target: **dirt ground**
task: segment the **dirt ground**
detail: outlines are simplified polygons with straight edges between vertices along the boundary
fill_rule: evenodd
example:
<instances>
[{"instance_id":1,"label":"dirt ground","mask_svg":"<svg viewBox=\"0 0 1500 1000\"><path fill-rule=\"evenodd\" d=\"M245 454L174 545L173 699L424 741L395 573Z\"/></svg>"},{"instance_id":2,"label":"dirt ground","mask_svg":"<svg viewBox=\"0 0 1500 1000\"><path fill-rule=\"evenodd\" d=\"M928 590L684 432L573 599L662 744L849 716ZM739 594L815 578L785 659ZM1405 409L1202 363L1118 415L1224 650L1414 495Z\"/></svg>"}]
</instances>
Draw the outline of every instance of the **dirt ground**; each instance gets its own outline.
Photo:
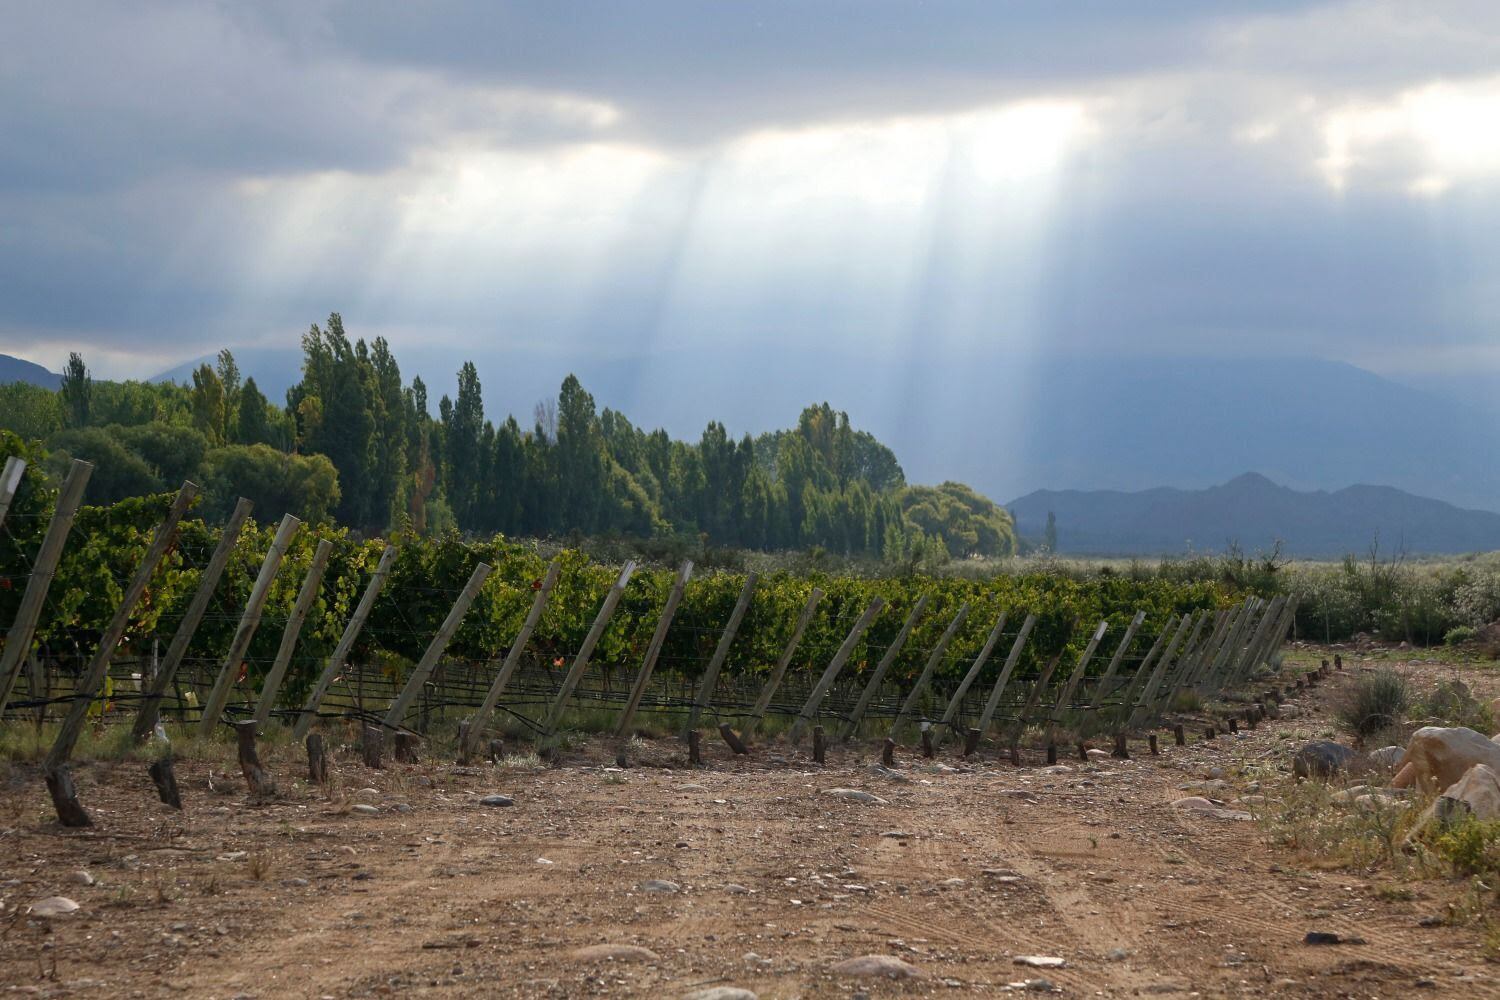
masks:
<instances>
[{"instance_id":1,"label":"dirt ground","mask_svg":"<svg viewBox=\"0 0 1500 1000\"><path fill-rule=\"evenodd\" d=\"M1284 765L1298 740L1332 733L1320 705L1340 683L1337 678L1300 700L1301 715L1208 742L1196 731L1185 749L1164 738L1160 757L1133 743L1134 759L1016 768L988 752L966 763L949 747L936 766L903 752L896 777L876 772L873 748L833 748L826 768L776 744L737 760L715 739L706 768L691 770L675 742L637 746L629 770L613 770L603 743L575 751L561 768L460 767L438 762L367 770L348 747L336 750L334 791L307 786L301 752L284 746L267 755L283 794L270 804L249 804L241 777L198 761L178 763L186 811L160 806L141 762L79 766L80 795L98 826L78 832L57 827L36 772L13 764L0 808L0 994L122 997L609 996L680 997L715 986L749 989L763 998L1036 995L1089 996L1500 997L1500 967L1486 962L1478 929L1435 922L1461 887L1441 879L1407 884L1413 898L1390 899L1388 875L1334 870L1268 844L1258 823L1181 813L1169 805L1216 766L1242 785L1241 769ZM862 979L834 973L835 963L866 954L897 956L921 972L920 979ZM78 901L79 911L51 920L25 915L27 905L58 894ZM650 949L600 960L577 952L601 943ZM1308 931L1331 932L1364 944L1305 945ZM834 787L864 790L884 801L862 802L828 794ZM1058 969L1017 965L1017 956L1060 957ZM514 797L510 807L478 802L493 793ZM1486 693L1494 675L1465 667ZM1458 668L1422 663L1424 677Z\"/></svg>"}]
</instances>

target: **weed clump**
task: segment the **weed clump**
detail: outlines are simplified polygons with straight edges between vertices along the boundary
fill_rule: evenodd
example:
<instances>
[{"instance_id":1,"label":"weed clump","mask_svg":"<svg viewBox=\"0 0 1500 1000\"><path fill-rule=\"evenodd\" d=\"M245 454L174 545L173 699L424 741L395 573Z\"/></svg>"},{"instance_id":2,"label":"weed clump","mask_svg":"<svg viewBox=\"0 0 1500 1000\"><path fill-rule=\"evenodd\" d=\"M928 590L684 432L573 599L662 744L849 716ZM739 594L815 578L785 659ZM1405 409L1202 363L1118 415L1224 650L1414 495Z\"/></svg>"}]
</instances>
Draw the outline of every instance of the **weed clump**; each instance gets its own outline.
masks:
<instances>
[{"instance_id":1,"label":"weed clump","mask_svg":"<svg viewBox=\"0 0 1500 1000\"><path fill-rule=\"evenodd\" d=\"M1335 718L1344 729L1362 740L1397 727L1403 720L1413 701L1410 689L1405 677L1393 670L1383 669L1357 677L1334 708Z\"/></svg>"}]
</instances>

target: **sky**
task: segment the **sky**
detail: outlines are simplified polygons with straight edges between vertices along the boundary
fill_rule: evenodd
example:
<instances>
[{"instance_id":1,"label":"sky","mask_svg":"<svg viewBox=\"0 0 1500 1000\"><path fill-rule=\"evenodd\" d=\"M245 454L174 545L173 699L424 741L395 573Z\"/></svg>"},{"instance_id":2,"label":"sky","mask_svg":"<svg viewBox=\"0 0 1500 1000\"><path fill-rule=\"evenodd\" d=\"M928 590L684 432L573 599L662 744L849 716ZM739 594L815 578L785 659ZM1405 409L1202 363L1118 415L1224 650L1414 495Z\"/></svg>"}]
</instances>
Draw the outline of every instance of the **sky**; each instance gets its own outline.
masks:
<instances>
[{"instance_id":1,"label":"sky","mask_svg":"<svg viewBox=\"0 0 1500 1000\"><path fill-rule=\"evenodd\" d=\"M222 346L292 348L307 326L337 309L353 335L377 337L446 371L475 354L496 372L512 357L629 368L640 396L681 391L696 369L754 360L815 388L820 370L854 368L903 410L938 415L904 379L912 362L939 357L959 370L1010 358L1013 387L1031 357L1321 358L1432 387L1500 388L1500 5L1490 0L1211 3L1204 0L977 2L482 2L0 2L0 349L57 368L74 349L103 377L144 377Z\"/></svg>"}]
</instances>

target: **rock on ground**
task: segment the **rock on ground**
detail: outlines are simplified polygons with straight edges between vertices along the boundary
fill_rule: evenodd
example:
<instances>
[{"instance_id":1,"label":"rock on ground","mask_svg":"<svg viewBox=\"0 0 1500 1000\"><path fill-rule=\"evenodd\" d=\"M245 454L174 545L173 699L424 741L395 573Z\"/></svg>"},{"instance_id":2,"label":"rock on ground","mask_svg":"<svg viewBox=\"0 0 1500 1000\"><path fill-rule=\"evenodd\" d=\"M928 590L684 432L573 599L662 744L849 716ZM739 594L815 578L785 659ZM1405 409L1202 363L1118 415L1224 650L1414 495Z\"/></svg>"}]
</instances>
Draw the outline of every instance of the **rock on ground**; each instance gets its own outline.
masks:
<instances>
[{"instance_id":1,"label":"rock on ground","mask_svg":"<svg viewBox=\"0 0 1500 1000\"><path fill-rule=\"evenodd\" d=\"M1293 757L1293 772L1299 778L1320 777L1327 777L1350 768L1359 755L1351 749L1330 741L1321 740L1311 742L1303 746Z\"/></svg>"},{"instance_id":2,"label":"rock on ground","mask_svg":"<svg viewBox=\"0 0 1500 1000\"><path fill-rule=\"evenodd\" d=\"M1399 788L1415 785L1427 792L1448 788L1459 781L1475 764L1483 764L1500 772L1500 745L1472 729L1465 728L1424 727L1413 734L1403 758L1401 770L1392 782Z\"/></svg>"},{"instance_id":3,"label":"rock on ground","mask_svg":"<svg viewBox=\"0 0 1500 1000\"><path fill-rule=\"evenodd\" d=\"M878 804L886 804L886 800L868 792L850 788L832 788L824 790L824 794L831 795L854 801Z\"/></svg>"},{"instance_id":4,"label":"rock on ground","mask_svg":"<svg viewBox=\"0 0 1500 1000\"><path fill-rule=\"evenodd\" d=\"M70 898L59 896L45 898L29 906L27 913L32 916L47 918L68 915L80 909L79 904Z\"/></svg>"},{"instance_id":5,"label":"rock on ground","mask_svg":"<svg viewBox=\"0 0 1500 1000\"><path fill-rule=\"evenodd\" d=\"M884 955L865 955L845 960L833 966L832 971L837 975L857 977L901 979L919 978L925 975L919 968L892 956Z\"/></svg>"},{"instance_id":6,"label":"rock on ground","mask_svg":"<svg viewBox=\"0 0 1500 1000\"><path fill-rule=\"evenodd\" d=\"M646 947L624 944L600 944L576 949L571 952L571 957L580 962L614 961L619 962L647 962L656 961L660 958L656 953Z\"/></svg>"},{"instance_id":7,"label":"rock on ground","mask_svg":"<svg viewBox=\"0 0 1500 1000\"><path fill-rule=\"evenodd\" d=\"M734 987L717 986L695 991L685 995L682 1000L758 1000L758 995L751 990Z\"/></svg>"},{"instance_id":8,"label":"rock on ground","mask_svg":"<svg viewBox=\"0 0 1500 1000\"><path fill-rule=\"evenodd\" d=\"M1462 778L1447 789L1435 804L1435 812L1444 822L1456 820L1465 812L1481 820L1500 820L1500 776L1495 769L1485 764L1476 764L1468 770Z\"/></svg>"}]
</instances>

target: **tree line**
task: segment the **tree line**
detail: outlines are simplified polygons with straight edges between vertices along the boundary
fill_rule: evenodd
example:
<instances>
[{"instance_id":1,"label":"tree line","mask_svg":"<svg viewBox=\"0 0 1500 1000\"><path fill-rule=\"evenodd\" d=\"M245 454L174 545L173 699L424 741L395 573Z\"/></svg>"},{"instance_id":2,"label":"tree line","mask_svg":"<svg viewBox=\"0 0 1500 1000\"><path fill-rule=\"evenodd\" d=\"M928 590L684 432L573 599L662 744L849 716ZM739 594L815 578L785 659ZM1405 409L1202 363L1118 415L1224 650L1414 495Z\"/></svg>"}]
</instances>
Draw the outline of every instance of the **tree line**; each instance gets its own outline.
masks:
<instances>
[{"instance_id":1,"label":"tree line","mask_svg":"<svg viewBox=\"0 0 1500 1000\"><path fill-rule=\"evenodd\" d=\"M734 439L720 422L710 422L695 443L637 427L621 412L602 409L572 374L554 399L537 404L526 427L514 416L487 418L478 371L470 361L460 367L456 397L441 396L434 415L422 378L405 379L386 340L351 339L336 312L304 334L302 377L279 405L241 374L230 350L193 371L190 384L95 380L78 353L71 357L57 391L20 382L0 386L0 428L45 445L54 475L73 457L95 462L87 500L97 504L172 488L188 477L205 487L205 515L224 516L239 495L252 499L262 519L289 512L312 522L334 520L366 536L404 529L427 535L457 530L475 535L687 537L712 546L773 550L819 547L842 554L901 560L1011 554L1017 542L1009 513L962 483L910 486L893 452L826 403L804 409L794 428Z\"/></svg>"}]
</instances>

